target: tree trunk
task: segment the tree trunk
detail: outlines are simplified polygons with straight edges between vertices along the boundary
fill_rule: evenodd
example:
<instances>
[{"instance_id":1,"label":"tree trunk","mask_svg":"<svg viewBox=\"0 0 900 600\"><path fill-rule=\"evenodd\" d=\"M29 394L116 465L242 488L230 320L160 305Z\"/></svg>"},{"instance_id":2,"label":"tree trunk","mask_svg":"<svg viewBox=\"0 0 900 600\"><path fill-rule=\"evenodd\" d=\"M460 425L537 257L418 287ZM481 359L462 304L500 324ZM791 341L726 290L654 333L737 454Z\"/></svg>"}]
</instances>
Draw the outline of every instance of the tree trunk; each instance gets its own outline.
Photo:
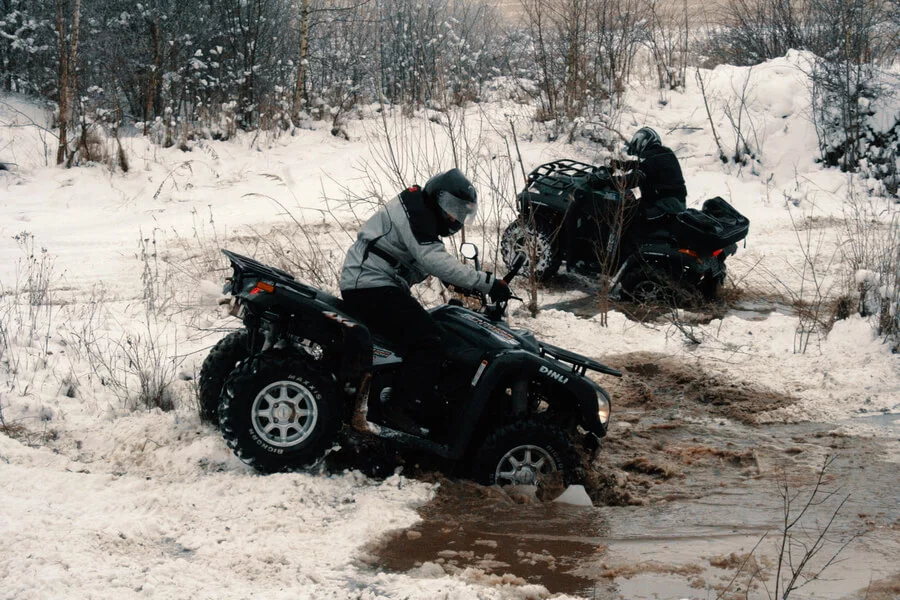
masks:
<instances>
[{"instance_id":1,"label":"tree trunk","mask_svg":"<svg viewBox=\"0 0 900 600\"><path fill-rule=\"evenodd\" d=\"M12 80L13 76L12 69L12 63L11 50L8 54L6 49L10 47L9 44L0 45L0 73L2 73L2 86L5 91L12 92ZM11 0L4 0L2 4L3 8L2 14L9 15L12 11Z\"/></svg>"},{"instance_id":2,"label":"tree trunk","mask_svg":"<svg viewBox=\"0 0 900 600\"><path fill-rule=\"evenodd\" d=\"M66 25L64 17L64 0L57 0L57 30L59 42L58 81L58 91L59 127L58 146L56 163L61 164L65 161L67 153L67 140L68 118L69 113L68 100L69 95L68 90L69 80L67 50L67 38Z\"/></svg>"},{"instance_id":3,"label":"tree trunk","mask_svg":"<svg viewBox=\"0 0 900 600\"><path fill-rule=\"evenodd\" d=\"M65 163L68 153L68 147L67 132L72 111L73 95L74 91L77 87L77 60L78 36L80 25L80 16L81 0L74 0L71 17L71 28L67 30L65 10L68 3L64 0L57 0L57 30L59 38L59 141L57 153L57 164Z\"/></svg>"},{"instance_id":4,"label":"tree trunk","mask_svg":"<svg viewBox=\"0 0 900 600\"><path fill-rule=\"evenodd\" d=\"M296 83L293 100L293 120L295 124L297 123L302 107L307 105L308 99L306 93L307 64L308 48L309 20L309 0L301 0L300 12L299 16L300 20L300 33L297 72Z\"/></svg>"},{"instance_id":5,"label":"tree trunk","mask_svg":"<svg viewBox=\"0 0 900 600\"><path fill-rule=\"evenodd\" d=\"M150 27L150 33L153 52L153 66L149 75L147 92L144 113L144 122L143 135L149 135L151 124L155 115L156 94L157 82L161 66L161 57L159 40L160 36L159 19L158 14L155 20Z\"/></svg>"}]
</instances>

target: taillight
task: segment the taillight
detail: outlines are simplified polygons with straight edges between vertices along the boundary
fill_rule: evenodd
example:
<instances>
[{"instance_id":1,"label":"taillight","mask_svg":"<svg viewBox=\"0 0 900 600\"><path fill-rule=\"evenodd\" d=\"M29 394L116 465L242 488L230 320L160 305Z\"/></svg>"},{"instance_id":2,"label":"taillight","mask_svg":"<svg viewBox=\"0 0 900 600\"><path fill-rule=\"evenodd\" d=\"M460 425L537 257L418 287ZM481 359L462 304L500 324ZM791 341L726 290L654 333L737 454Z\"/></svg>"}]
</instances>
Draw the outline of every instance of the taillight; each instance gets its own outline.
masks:
<instances>
[{"instance_id":1,"label":"taillight","mask_svg":"<svg viewBox=\"0 0 900 600\"><path fill-rule=\"evenodd\" d=\"M274 285L270 283L262 281L258 281L255 286L251 289L250 294L255 295L264 292L269 293L273 293L275 289Z\"/></svg>"},{"instance_id":2,"label":"taillight","mask_svg":"<svg viewBox=\"0 0 900 600\"><path fill-rule=\"evenodd\" d=\"M724 252L724 249L717 249L719 250L715 250L712 254L713 257L717 257Z\"/></svg>"},{"instance_id":3,"label":"taillight","mask_svg":"<svg viewBox=\"0 0 900 600\"><path fill-rule=\"evenodd\" d=\"M679 252L693 257L698 260L700 260L700 255L695 251L691 249L690 249L682 248L684 249L679 249Z\"/></svg>"}]
</instances>

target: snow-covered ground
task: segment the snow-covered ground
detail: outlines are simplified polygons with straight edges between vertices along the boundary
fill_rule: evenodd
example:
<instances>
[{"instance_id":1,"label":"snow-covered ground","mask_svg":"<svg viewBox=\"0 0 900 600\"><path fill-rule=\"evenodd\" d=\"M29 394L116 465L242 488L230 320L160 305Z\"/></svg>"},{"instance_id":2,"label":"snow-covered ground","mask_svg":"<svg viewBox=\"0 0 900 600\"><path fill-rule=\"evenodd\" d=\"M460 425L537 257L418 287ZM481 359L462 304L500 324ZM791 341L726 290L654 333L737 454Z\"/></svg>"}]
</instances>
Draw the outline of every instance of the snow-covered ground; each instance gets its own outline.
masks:
<instances>
[{"instance_id":1,"label":"snow-covered ground","mask_svg":"<svg viewBox=\"0 0 900 600\"><path fill-rule=\"evenodd\" d=\"M209 346L234 322L219 316L214 303L226 271L199 268L218 245L265 254L267 243L300 219L325 250L318 258L338 269L356 222L372 204L345 205L347 193L361 197L378 180L389 197L396 189L377 165L384 164L379 119L367 118L348 124L349 140L332 136L327 125L282 136L196 142L191 152L153 147L136 137L122 140L131 166L126 174L98 165L66 170L53 167L53 136L28 122L46 123L46 114L18 97L0 97L0 161L12 166L0 174L0 404L8 435L0 435L0 598L542 598L550 594L539 586L469 570L450 576L433 563L406 574L383 574L357 562L363 547L388 532L412 524L436 487L398 474L381 481L354 472L260 476L233 457L216 431L198 422L192 382ZM767 419L840 423L845 434L883 436L888 460L899 461L897 428L873 427L859 415L900 412L900 362L867 319L855 316L836 322L830 332L813 332L805 353L797 352L799 321L789 302L842 295L852 274L841 258L844 214L852 184L845 174L815 164L816 136L809 120L808 91L796 55L749 69L722 67L703 73L717 132L726 148L735 143L724 106L738 111L736 95L746 90L746 114L759 159L743 166L719 162L704 104L695 82L683 93L668 93L663 104L654 90L636 90L613 126L626 135L641 125L654 126L682 160L691 206L721 195L752 220L747 245L728 261L732 283L744 296L724 318L691 327L702 344L692 344L668 321L640 324L612 311L607 325L558 310L545 310L533 321L517 310L511 318L551 342L596 358L633 351L659 352L799 398ZM488 175L505 172L509 122L515 122L525 169L562 156L598 162L607 156L586 142L549 142L524 107L498 102L469 108L465 116L467 154L461 160L480 187L487 250L510 215L511 185L489 193ZM418 115L410 124L398 119L395 141L408 182L423 180L426 170L453 166L443 126ZM157 363L174 374L174 411L136 409L128 398L135 384L123 375L158 352ZM34 281L49 281L49 303L30 305L14 292L41 287ZM873 206L885 225L896 204L855 190L857 200ZM585 294L578 289L541 295L545 306ZM802 283L806 256L814 262L819 288ZM162 309L147 313L148 296Z\"/></svg>"}]
</instances>

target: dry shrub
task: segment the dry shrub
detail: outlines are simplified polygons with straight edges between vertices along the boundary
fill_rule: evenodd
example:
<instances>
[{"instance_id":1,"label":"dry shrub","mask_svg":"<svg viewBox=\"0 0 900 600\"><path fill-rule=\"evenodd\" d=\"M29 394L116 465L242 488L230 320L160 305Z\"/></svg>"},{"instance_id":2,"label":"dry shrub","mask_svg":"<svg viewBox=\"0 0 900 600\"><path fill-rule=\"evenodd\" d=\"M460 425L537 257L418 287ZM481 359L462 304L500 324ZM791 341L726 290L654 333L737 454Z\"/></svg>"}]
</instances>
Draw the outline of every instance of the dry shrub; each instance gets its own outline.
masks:
<instances>
[{"instance_id":1,"label":"dry shrub","mask_svg":"<svg viewBox=\"0 0 900 600\"><path fill-rule=\"evenodd\" d=\"M733 552L729 554L711 557L709 560L711 566L723 569L735 569L740 567L747 563L748 560L752 558L752 555L748 553L740 554Z\"/></svg>"}]
</instances>

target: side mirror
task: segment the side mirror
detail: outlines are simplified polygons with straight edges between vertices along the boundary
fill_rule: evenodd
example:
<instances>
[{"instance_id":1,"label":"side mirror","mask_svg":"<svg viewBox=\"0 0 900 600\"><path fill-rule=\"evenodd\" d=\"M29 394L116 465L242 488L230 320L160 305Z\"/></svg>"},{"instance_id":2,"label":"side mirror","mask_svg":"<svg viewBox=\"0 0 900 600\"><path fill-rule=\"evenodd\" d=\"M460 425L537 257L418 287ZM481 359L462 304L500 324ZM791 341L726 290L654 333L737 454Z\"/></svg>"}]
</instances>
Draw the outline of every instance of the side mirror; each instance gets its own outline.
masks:
<instances>
[{"instance_id":1,"label":"side mirror","mask_svg":"<svg viewBox=\"0 0 900 600\"><path fill-rule=\"evenodd\" d=\"M460 254L467 259L473 260L477 258L479 253L478 248L475 244L469 242L465 242L460 247Z\"/></svg>"},{"instance_id":2,"label":"side mirror","mask_svg":"<svg viewBox=\"0 0 900 600\"><path fill-rule=\"evenodd\" d=\"M479 253L478 248L475 244L467 242L460 245L460 252L464 258L474 261L474 265L476 269L480 268L478 261L478 257Z\"/></svg>"}]
</instances>

